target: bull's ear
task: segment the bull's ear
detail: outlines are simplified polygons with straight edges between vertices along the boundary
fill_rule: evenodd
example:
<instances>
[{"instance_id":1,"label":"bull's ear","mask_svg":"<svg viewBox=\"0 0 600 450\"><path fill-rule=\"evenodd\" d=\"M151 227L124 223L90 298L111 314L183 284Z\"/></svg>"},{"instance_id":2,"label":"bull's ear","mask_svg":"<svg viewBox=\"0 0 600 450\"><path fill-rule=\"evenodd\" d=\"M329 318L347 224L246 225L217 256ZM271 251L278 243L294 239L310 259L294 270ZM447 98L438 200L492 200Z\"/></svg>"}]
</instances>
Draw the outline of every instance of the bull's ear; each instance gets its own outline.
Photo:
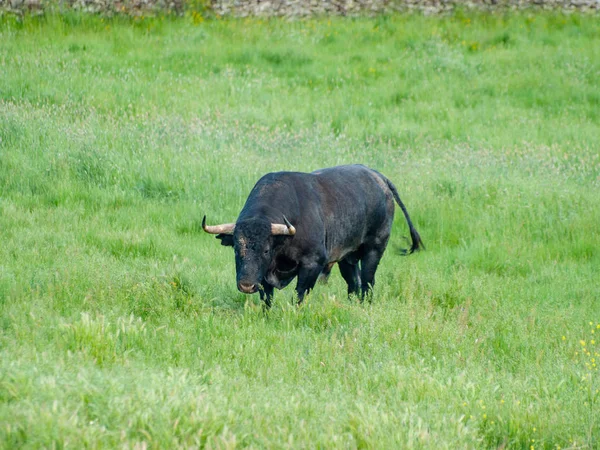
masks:
<instances>
[{"instance_id":1,"label":"bull's ear","mask_svg":"<svg viewBox=\"0 0 600 450\"><path fill-rule=\"evenodd\" d=\"M233 240L233 236L229 234L219 234L215 237L221 241L221 245L225 246L229 246L233 247L234 243Z\"/></svg>"}]
</instances>

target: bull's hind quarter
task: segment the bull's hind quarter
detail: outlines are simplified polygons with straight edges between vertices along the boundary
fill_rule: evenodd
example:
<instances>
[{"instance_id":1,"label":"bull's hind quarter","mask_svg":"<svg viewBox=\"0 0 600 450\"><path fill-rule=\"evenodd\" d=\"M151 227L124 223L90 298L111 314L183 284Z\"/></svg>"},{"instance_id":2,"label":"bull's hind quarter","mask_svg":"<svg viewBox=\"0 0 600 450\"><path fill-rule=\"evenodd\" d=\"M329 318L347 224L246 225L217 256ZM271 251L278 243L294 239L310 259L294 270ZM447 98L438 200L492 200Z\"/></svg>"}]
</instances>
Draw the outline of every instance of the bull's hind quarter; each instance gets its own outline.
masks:
<instances>
[{"instance_id":1,"label":"bull's hind quarter","mask_svg":"<svg viewBox=\"0 0 600 450\"><path fill-rule=\"evenodd\" d=\"M394 199L401 209L409 226L412 244L404 253L411 253L424 247L394 184L381 173L361 165L348 165L318 170L312 173L290 172L278 172L266 174L256 183L235 223L207 226L204 217L202 225L206 232L216 234L222 245L233 246L235 254L237 286L242 293L258 292L267 306L271 305L274 288L282 289L297 277L296 291L300 303L313 287L320 275L328 275L334 264L338 263L341 274L348 286L348 295L356 294L363 298L373 287L377 268L389 240L395 211Z\"/></svg>"}]
</instances>

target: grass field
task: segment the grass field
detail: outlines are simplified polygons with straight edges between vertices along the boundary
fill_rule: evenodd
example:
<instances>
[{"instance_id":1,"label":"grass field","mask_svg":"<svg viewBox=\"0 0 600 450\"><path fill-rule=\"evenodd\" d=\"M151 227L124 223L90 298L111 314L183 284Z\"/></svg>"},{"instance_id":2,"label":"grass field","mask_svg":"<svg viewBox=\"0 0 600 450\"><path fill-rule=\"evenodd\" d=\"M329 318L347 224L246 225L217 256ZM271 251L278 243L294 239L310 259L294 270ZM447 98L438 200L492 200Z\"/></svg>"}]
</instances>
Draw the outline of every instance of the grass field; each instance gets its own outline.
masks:
<instances>
[{"instance_id":1,"label":"grass field","mask_svg":"<svg viewBox=\"0 0 600 450\"><path fill-rule=\"evenodd\" d=\"M301 21L154 19L127 21L75 16L17 21L4 17L0 27L0 448L232 448L236 447L275 448L599 448L600 442L599 352L600 317L600 21L594 16L533 15L483 16L458 14L440 19L416 16ZM267 171L310 170L344 163L363 163L384 172L396 185L428 250L408 257L399 256L408 228L398 213L390 246L381 264L373 303L350 302L336 268L328 284L318 286L300 308L293 305L293 287L275 293L275 307L265 315L257 298L236 291L233 253L199 228L204 213L211 223L234 221L254 182Z\"/></svg>"}]
</instances>

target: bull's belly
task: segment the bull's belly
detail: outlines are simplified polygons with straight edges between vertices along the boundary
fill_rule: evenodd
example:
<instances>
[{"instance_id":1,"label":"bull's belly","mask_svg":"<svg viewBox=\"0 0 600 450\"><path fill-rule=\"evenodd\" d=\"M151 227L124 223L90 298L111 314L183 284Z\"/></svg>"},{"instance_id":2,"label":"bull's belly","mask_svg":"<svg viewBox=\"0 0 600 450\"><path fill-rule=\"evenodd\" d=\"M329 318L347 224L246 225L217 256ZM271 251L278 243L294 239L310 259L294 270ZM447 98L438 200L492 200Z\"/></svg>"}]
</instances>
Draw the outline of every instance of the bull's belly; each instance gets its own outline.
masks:
<instances>
[{"instance_id":1,"label":"bull's belly","mask_svg":"<svg viewBox=\"0 0 600 450\"><path fill-rule=\"evenodd\" d=\"M379 223L373 224L367 228L366 224L358 228L364 230L357 232L358 236L348 236L348 233L344 236L337 236L337 242L333 239L326 243L327 253L327 259L329 263L335 263L344 260L354 264L360 259L364 248L370 246L385 245L389 238L391 230L393 218L393 209L392 213L387 215L385 219Z\"/></svg>"},{"instance_id":2,"label":"bull's belly","mask_svg":"<svg viewBox=\"0 0 600 450\"><path fill-rule=\"evenodd\" d=\"M339 246L335 247L328 252L328 263L333 264L345 259L354 259L358 260L357 255L361 247L362 243L356 243L356 244L344 246Z\"/></svg>"}]
</instances>

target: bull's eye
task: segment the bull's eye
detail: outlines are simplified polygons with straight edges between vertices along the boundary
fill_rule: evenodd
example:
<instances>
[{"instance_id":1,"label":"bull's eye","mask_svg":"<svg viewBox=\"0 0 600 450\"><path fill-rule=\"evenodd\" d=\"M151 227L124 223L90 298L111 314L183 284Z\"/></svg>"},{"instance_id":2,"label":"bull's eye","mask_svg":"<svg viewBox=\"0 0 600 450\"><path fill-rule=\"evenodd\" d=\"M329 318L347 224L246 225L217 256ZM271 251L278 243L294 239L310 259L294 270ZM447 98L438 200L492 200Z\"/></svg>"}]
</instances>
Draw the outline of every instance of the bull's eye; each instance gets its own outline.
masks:
<instances>
[{"instance_id":1,"label":"bull's eye","mask_svg":"<svg viewBox=\"0 0 600 450\"><path fill-rule=\"evenodd\" d=\"M264 250L263 254L265 255L265 256L269 254L269 249L265 249L267 250Z\"/></svg>"}]
</instances>

